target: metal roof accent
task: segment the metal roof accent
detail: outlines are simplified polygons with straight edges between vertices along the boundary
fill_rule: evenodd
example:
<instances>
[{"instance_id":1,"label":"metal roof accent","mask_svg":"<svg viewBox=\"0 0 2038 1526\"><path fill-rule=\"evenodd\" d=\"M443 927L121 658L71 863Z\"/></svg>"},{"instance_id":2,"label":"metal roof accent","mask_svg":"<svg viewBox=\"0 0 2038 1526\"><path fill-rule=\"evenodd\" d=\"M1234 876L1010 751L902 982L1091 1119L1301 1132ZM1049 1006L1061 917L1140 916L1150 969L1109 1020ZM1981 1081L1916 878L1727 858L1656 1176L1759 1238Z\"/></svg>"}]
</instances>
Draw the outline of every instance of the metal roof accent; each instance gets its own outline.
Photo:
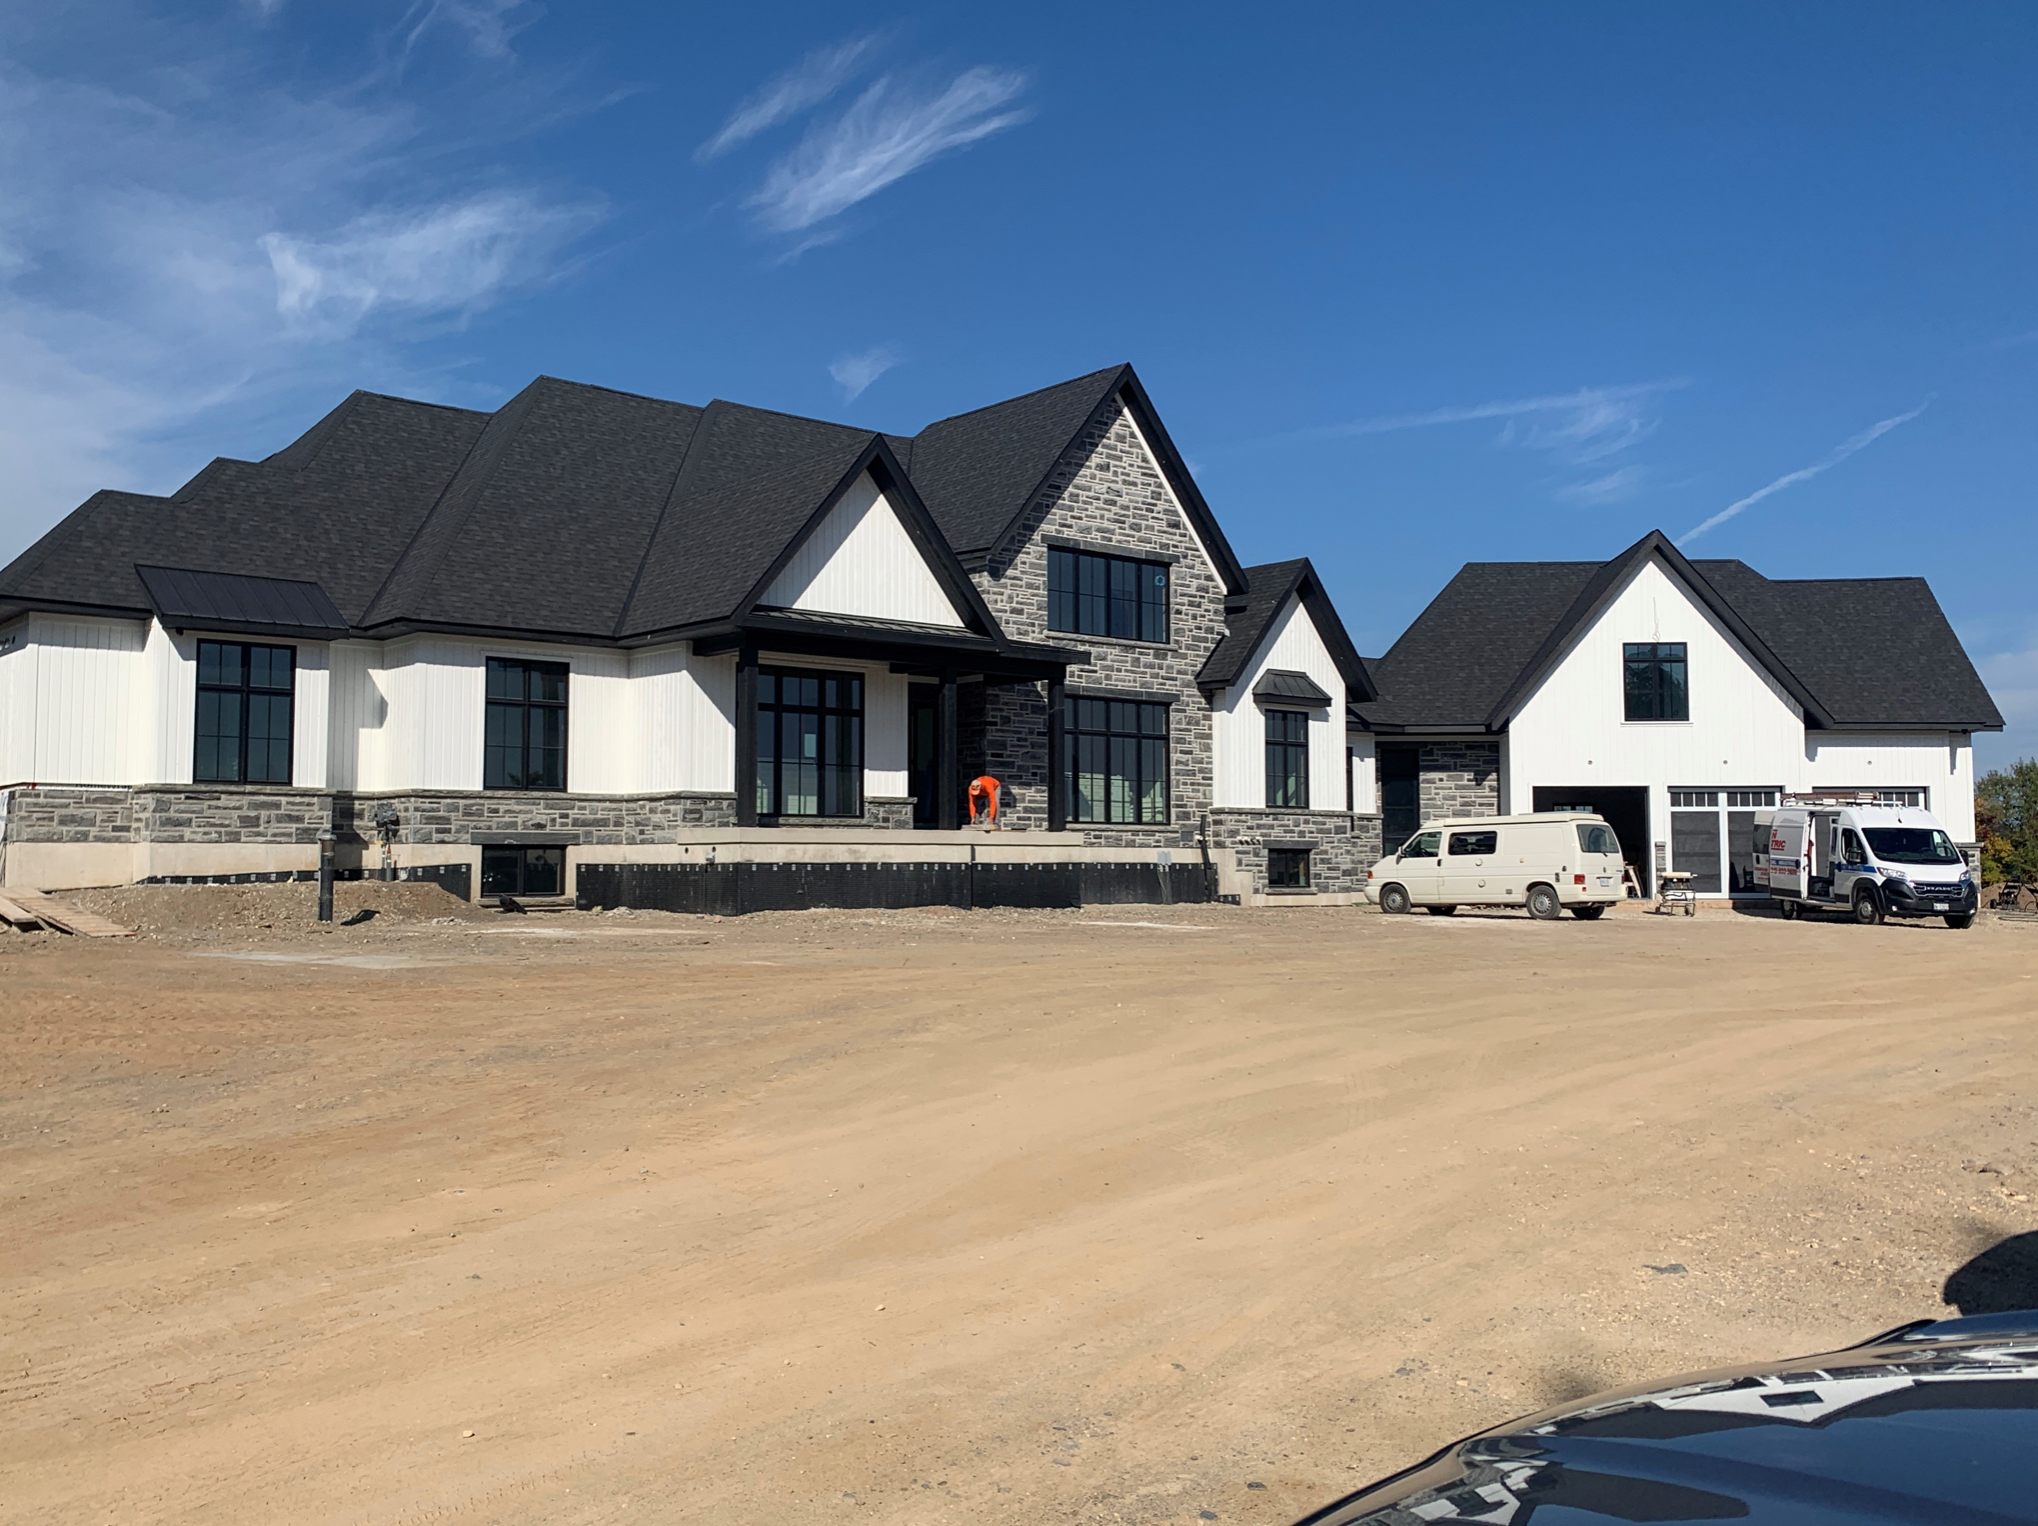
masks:
<instances>
[{"instance_id":1,"label":"metal roof accent","mask_svg":"<svg viewBox=\"0 0 2038 1526\"><path fill-rule=\"evenodd\" d=\"M135 570L157 616L167 628L216 630L228 633L285 636L319 640L345 639L349 633L347 621L317 582L250 576L136 564Z\"/></svg>"},{"instance_id":2,"label":"metal roof accent","mask_svg":"<svg viewBox=\"0 0 2038 1526\"><path fill-rule=\"evenodd\" d=\"M1292 670L1268 669L1252 690L1254 699L1260 703L1321 708L1332 705L1332 697L1305 673Z\"/></svg>"}]
</instances>

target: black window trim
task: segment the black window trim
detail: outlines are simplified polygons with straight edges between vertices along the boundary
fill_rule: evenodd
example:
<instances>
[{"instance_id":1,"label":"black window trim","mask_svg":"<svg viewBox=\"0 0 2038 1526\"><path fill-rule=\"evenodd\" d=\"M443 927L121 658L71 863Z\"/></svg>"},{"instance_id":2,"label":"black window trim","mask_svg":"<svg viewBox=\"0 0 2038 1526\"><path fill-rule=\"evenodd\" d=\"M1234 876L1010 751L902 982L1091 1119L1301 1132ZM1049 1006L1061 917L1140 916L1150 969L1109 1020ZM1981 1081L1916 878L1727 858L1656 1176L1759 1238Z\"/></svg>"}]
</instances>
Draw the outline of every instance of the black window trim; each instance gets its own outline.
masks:
<instances>
[{"instance_id":1,"label":"black window trim","mask_svg":"<svg viewBox=\"0 0 2038 1526\"><path fill-rule=\"evenodd\" d=\"M1172 783L1175 695L1070 691L1066 694L1065 755L1062 764L1066 774L1066 795L1069 823L1087 827L1117 827L1146 828L1165 827L1173 823L1173 796ZM1162 712L1163 730L1158 739L1161 743L1161 814L1158 821L1112 821L1106 816L1087 818L1080 815L1079 767L1079 737L1122 737L1142 742L1156 740L1143 732L1118 732L1081 727L1080 722L1082 700L1106 704L1107 724L1110 704L1121 703L1158 706Z\"/></svg>"},{"instance_id":2,"label":"black window trim","mask_svg":"<svg viewBox=\"0 0 2038 1526\"><path fill-rule=\"evenodd\" d=\"M195 682L193 705L192 775L194 784L234 784L287 788L294 787L295 767L295 687L297 650L295 644L244 640L222 640L201 637L194 651ZM236 695L240 711L238 744L237 773L232 779L205 775L199 770L201 738L198 726L199 697L208 692ZM285 761L284 778L252 780L248 777L248 753L251 731L249 722L250 700L256 694L271 695L285 694L289 718L284 745ZM203 682L203 650L206 646L235 647L241 649L240 682L236 685L210 684ZM286 689L253 686L251 653L257 650L285 652L289 657L290 683Z\"/></svg>"},{"instance_id":3,"label":"black window trim","mask_svg":"<svg viewBox=\"0 0 2038 1526\"><path fill-rule=\"evenodd\" d=\"M1268 892L1278 894L1314 893L1315 889L1311 861L1314 845L1282 845L1269 843L1266 847L1267 858L1266 875ZM1290 863L1300 863L1300 877L1298 881L1277 884L1274 874L1274 861L1277 853Z\"/></svg>"},{"instance_id":4,"label":"black window trim","mask_svg":"<svg viewBox=\"0 0 2038 1526\"><path fill-rule=\"evenodd\" d=\"M518 656L489 656L484 657L483 790L553 793L565 793L570 787L571 663ZM557 788L527 784L492 784L488 780L487 708L499 705L515 705L524 712L522 775L528 780L530 770L529 711L533 708L558 710L561 714L559 780ZM488 697L486 675L492 663L512 665L526 672L525 697L519 701ZM528 694L528 674L535 669L553 672L566 680L561 691L567 697L557 702L529 699Z\"/></svg>"},{"instance_id":5,"label":"black window trim","mask_svg":"<svg viewBox=\"0 0 2038 1526\"><path fill-rule=\"evenodd\" d=\"M1266 808L1270 810L1310 810L1311 806L1309 711L1289 706L1262 706L1263 722L1264 795ZM1278 777L1284 782L1292 778L1300 784L1300 803L1276 802L1276 757L1277 753L1284 755L1300 754L1300 769L1292 772L1283 767ZM1303 722L1300 742L1287 738L1276 739L1272 734L1278 716L1284 720L1291 716L1299 716Z\"/></svg>"},{"instance_id":6,"label":"black window trim","mask_svg":"<svg viewBox=\"0 0 2038 1526\"><path fill-rule=\"evenodd\" d=\"M1166 648L1174 646L1173 596L1174 564L1139 553L1108 551L1049 544L1047 550L1047 629L1054 633L1153 648ZM1109 567L1119 562L1135 568L1135 585L1142 595L1135 605L1136 617L1143 623L1146 609L1145 590L1152 585L1145 578L1156 571L1164 575L1158 607L1161 631L1157 638L1139 634L1127 636L1113 633L1110 629L1112 600L1108 591ZM1107 591L1104 597L1104 630L1083 630L1082 623L1081 565L1086 560L1105 563ZM1064 556L1073 560L1078 588L1057 594L1056 570ZM1057 601L1064 597L1073 601L1069 624L1058 624Z\"/></svg>"},{"instance_id":7,"label":"black window trim","mask_svg":"<svg viewBox=\"0 0 2038 1526\"><path fill-rule=\"evenodd\" d=\"M1623 642L1621 670L1624 724L1690 724L1690 686L1688 642L1651 641L1647 642ZM1633 713L1634 692L1629 683L1631 664L1648 663L1653 664L1655 681L1651 701L1657 711L1664 709L1666 689L1663 679L1665 667L1673 663L1682 671L1681 697L1683 714L1674 715L1637 715ZM1673 651L1677 654L1674 658L1666 655Z\"/></svg>"},{"instance_id":8,"label":"black window trim","mask_svg":"<svg viewBox=\"0 0 2038 1526\"><path fill-rule=\"evenodd\" d=\"M817 707L796 704L788 708L803 713L815 707L821 715L853 715L857 721L857 755L853 762L836 766L853 778L857 809L854 813L789 814L777 808L785 799L783 764L773 745L773 778L770 807L760 802L757 813L760 824L863 821L868 809L866 782L868 750L869 673L862 669L814 667L774 662L759 665L761 676L856 680L858 701L854 707L829 707L824 701ZM780 697L766 702L761 693L758 701L759 765L765 764L763 744L767 716L775 718L788 709ZM749 787L754 791L758 781L752 780Z\"/></svg>"}]
</instances>

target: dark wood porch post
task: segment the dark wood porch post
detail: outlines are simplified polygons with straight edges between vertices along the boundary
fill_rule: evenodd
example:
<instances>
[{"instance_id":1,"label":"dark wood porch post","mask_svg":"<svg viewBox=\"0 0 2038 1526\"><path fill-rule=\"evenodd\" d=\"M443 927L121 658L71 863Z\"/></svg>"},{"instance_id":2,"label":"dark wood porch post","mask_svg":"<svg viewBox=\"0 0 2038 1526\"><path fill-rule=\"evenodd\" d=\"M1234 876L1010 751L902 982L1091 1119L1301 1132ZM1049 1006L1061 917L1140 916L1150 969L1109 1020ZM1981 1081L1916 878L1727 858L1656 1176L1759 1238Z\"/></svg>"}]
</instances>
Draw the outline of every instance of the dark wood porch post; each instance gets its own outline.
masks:
<instances>
[{"instance_id":1,"label":"dark wood porch post","mask_svg":"<svg viewBox=\"0 0 2038 1526\"><path fill-rule=\"evenodd\" d=\"M1047 744L1048 760L1047 800L1048 830L1055 832L1066 831L1068 776L1066 749L1066 718L1065 677L1059 676L1048 679L1047 686Z\"/></svg>"},{"instance_id":2,"label":"dark wood porch post","mask_svg":"<svg viewBox=\"0 0 2038 1526\"><path fill-rule=\"evenodd\" d=\"M944 670L940 676L937 702L935 787L937 791L936 828L952 832L959 827L959 808L962 785L959 767L958 722L958 682L954 671Z\"/></svg>"},{"instance_id":3,"label":"dark wood porch post","mask_svg":"<svg viewBox=\"0 0 2038 1526\"><path fill-rule=\"evenodd\" d=\"M758 823L757 795L758 745L758 656L755 646L743 645L737 653L735 692L735 773L736 819L739 827L755 827Z\"/></svg>"}]
</instances>

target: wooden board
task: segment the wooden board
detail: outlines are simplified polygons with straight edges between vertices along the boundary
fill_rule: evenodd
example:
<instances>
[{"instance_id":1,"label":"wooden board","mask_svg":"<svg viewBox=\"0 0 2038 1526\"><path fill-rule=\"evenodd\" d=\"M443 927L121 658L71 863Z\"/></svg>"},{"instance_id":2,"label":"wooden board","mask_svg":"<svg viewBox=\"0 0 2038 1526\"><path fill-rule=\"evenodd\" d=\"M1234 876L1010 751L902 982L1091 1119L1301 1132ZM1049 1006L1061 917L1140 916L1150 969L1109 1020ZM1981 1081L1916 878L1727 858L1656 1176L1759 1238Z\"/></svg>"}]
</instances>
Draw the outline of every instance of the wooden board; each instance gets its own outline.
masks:
<instances>
[{"instance_id":1,"label":"wooden board","mask_svg":"<svg viewBox=\"0 0 2038 1526\"><path fill-rule=\"evenodd\" d=\"M39 920L7 897L0 896L0 920L25 930L33 929L41 925Z\"/></svg>"},{"instance_id":2,"label":"wooden board","mask_svg":"<svg viewBox=\"0 0 2038 1526\"><path fill-rule=\"evenodd\" d=\"M95 914L72 906L40 892L15 891L10 898L18 907L46 925L66 932L88 937L133 937L136 929L122 926Z\"/></svg>"}]
</instances>

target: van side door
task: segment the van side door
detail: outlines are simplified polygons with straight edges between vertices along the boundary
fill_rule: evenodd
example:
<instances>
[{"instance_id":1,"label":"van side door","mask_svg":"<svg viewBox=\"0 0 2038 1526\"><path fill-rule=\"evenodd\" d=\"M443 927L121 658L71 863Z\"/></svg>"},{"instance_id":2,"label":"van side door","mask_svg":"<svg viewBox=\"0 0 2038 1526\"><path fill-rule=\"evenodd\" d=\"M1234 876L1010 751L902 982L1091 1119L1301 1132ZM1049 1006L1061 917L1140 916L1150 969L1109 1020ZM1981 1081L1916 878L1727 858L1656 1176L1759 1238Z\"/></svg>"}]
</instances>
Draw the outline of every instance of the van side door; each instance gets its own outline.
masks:
<instances>
[{"instance_id":1,"label":"van side door","mask_svg":"<svg viewBox=\"0 0 2038 1526\"><path fill-rule=\"evenodd\" d=\"M1504 899L1498 859L1499 833L1497 828L1454 828L1447 832L1442 862L1440 898L1444 904L1467 905L1499 903Z\"/></svg>"}]
</instances>

